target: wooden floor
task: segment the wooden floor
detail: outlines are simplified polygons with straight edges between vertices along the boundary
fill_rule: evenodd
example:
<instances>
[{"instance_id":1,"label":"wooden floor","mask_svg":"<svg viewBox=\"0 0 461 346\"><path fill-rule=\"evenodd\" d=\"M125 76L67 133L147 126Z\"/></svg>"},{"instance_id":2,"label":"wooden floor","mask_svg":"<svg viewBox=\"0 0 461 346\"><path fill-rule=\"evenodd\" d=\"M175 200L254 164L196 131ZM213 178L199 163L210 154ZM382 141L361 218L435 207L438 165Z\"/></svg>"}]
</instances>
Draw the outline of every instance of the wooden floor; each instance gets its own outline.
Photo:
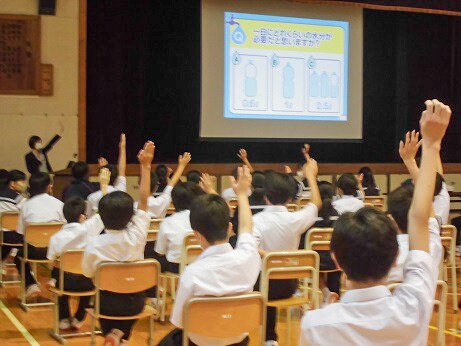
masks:
<instances>
[{"instance_id":1,"label":"wooden floor","mask_svg":"<svg viewBox=\"0 0 461 346\"><path fill-rule=\"evenodd\" d=\"M27 313L22 310L18 305L19 285L12 285L5 288L0 288L0 299L3 304L0 314L0 345L4 346L9 345L59 345L59 343L50 337L48 333L52 326L52 307L33 308ZM461 332L456 334L456 327L461 318L461 311L457 314L453 313L451 296L450 294L447 308L446 325L446 345L461 345ZM294 313L292 320L291 333L292 333L290 342L288 343L285 336L286 326L284 316L280 316L280 323L278 324L279 344L282 346L289 345L297 345L299 333L299 328L300 314ZM146 345L148 336L147 331L147 321L139 321L135 326L134 332L130 341L130 345ZM171 324L167 322L163 323L157 322L154 325L154 340L156 344L173 328ZM89 345L90 337L81 337L79 338L68 339L67 345ZM436 331L434 327L431 327L429 337L428 345L433 345ZM259 341L255 332L251 337L251 345L257 345ZM103 337L97 337L98 345L102 345ZM458 280L459 287L461 287L461 273L458 273ZM432 324L434 326L436 313L434 313ZM16 319L20 323L13 324L12 319ZM25 338L30 334L29 339Z\"/></svg>"}]
</instances>

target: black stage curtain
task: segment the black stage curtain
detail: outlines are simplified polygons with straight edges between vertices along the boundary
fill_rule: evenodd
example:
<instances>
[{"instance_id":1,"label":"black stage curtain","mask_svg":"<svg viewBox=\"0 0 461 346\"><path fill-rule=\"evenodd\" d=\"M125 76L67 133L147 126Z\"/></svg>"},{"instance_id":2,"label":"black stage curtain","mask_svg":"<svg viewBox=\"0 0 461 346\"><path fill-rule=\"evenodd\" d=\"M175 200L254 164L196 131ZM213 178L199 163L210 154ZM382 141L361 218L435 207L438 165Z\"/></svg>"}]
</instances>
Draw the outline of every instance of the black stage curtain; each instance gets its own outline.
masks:
<instances>
[{"instance_id":1,"label":"black stage curtain","mask_svg":"<svg viewBox=\"0 0 461 346\"><path fill-rule=\"evenodd\" d=\"M87 158L93 164L102 154L112 161L116 161L118 136L121 131L128 133L128 163L135 163L137 152L146 139L153 139L157 146L155 162L174 162L179 152L191 151L195 163L217 162L239 162L235 152L242 146L250 152L250 159L255 162L299 162L301 142L201 142L199 138L200 98L200 0L149 1L101 0L88 2L87 137ZM426 98L439 98L452 106L455 115L443 149L443 161L448 162L461 162L460 138L461 130L458 111L461 111L461 17L371 10L364 10L363 142L359 143L314 143L312 153L321 162L398 162L397 144L406 131L417 127L422 105Z\"/></svg>"}]
</instances>

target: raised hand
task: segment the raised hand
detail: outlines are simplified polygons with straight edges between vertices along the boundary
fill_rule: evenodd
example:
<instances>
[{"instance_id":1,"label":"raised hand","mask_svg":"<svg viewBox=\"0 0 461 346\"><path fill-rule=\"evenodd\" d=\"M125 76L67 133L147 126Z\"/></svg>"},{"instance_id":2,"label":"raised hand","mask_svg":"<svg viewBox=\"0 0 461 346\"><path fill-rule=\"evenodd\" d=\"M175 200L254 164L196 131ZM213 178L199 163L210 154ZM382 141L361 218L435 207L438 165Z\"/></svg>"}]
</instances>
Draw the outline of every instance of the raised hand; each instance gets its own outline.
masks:
<instances>
[{"instance_id":1,"label":"raised hand","mask_svg":"<svg viewBox=\"0 0 461 346\"><path fill-rule=\"evenodd\" d=\"M234 177L231 177L232 183L232 187L236 195L243 194L246 196L248 195L248 192L251 187L252 177L250 171L248 167L244 165L243 167L238 167L238 177L237 182Z\"/></svg>"},{"instance_id":2,"label":"raised hand","mask_svg":"<svg viewBox=\"0 0 461 346\"><path fill-rule=\"evenodd\" d=\"M303 155L307 162L308 160L309 162L310 156L310 145L308 144L304 144L303 149L302 147L301 151Z\"/></svg>"},{"instance_id":3,"label":"raised hand","mask_svg":"<svg viewBox=\"0 0 461 346\"><path fill-rule=\"evenodd\" d=\"M399 154L403 161L413 160L415 157L419 149L422 144L422 140L419 140L419 133L414 130L410 132L407 132L405 138L405 142L401 141L400 140L399 147Z\"/></svg>"},{"instance_id":4,"label":"raised hand","mask_svg":"<svg viewBox=\"0 0 461 346\"><path fill-rule=\"evenodd\" d=\"M291 174L292 172L291 168L287 165L285 165L284 168L284 172L287 174Z\"/></svg>"},{"instance_id":5,"label":"raised hand","mask_svg":"<svg viewBox=\"0 0 461 346\"><path fill-rule=\"evenodd\" d=\"M450 107L435 99L433 100L428 100L425 102L426 108L422 113L420 121L420 127L424 145L440 145L441 142L444 136L449 123L450 119L452 113Z\"/></svg>"},{"instance_id":6,"label":"raised hand","mask_svg":"<svg viewBox=\"0 0 461 346\"><path fill-rule=\"evenodd\" d=\"M203 173L201 177L199 185L206 193L211 194L216 194L216 192L213 188L213 184L212 179L210 175L206 173Z\"/></svg>"},{"instance_id":7,"label":"raised hand","mask_svg":"<svg viewBox=\"0 0 461 346\"><path fill-rule=\"evenodd\" d=\"M153 142L149 141L144 144L144 148L140 150L137 156L139 163L144 166L150 166L154 157L155 145Z\"/></svg>"},{"instance_id":8,"label":"raised hand","mask_svg":"<svg viewBox=\"0 0 461 346\"><path fill-rule=\"evenodd\" d=\"M192 158L190 153L189 152L185 152L183 155L179 155L178 160L178 165L184 168L185 167L186 167L191 160Z\"/></svg>"},{"instance_id":9,"label":"raised hand","mask_svg":"<svg viewBox=\"0 0 461 346\"><path fill-rule=\"evenodd\" d=\"M313 176L311 177L317 177L318 173L318 166L317 161L311 158L309 158L303 167L303 170L305 177Z\"/></svg>"},{"instance_id":10,"label":"raised hand","mask_svg":"<svg viewBox=\"0 0 461 346\"><path fill-rule=\"evenodd\" d=\"M101 158L98 158L98 165L99 167L103 167L107 165L108 163L107 159L103 157L99 157Z\"/></svg>"},{"instance_id":11,"label":"raised hand","mask_svg":"<svg viewBox=\"0 0 461 346\"><path fill-rule=\"evenodd\" d=\"M101 186L106 185L106 186L109 185L111 173L109 169L107 168L102 168L99 173L99 181Z\"/></svg>"},{"instance_id":12,"label":"raised hand","mask_svg":"<svg viewBox=\"0 0 461 346\"><path fill-rule=\"evenodd\" d=\"M126 136L123 132L120 137L119 146L120 149L126 149Z\"/></svg>"},{"instance_id":13,"label":"raised hand","mask_svg":"<svg viewBox=\"0 0 461 346\"><path fill-rule=\"evenodd\" d=\"M244 149L240 149L238 154L236 155L244 162L246 162L248 159L247 151Z\"/></svg>"}]
</instances>

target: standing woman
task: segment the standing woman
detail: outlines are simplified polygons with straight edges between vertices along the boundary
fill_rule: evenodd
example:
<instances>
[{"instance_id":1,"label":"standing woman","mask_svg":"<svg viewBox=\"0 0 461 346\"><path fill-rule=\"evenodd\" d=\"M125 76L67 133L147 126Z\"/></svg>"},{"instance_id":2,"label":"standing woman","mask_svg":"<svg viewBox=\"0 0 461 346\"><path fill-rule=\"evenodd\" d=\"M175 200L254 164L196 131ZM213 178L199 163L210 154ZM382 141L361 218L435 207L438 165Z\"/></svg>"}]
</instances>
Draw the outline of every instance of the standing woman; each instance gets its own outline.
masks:
<instances>
[{"instance_id":1,"label":"standing woman","mask_svg":"<svg viewBox=\"0 0 461 346\"><path fill-rule=\"evenodd\" d=\"M60 139L62 134L64 130L62 123L60 123L60 133L55 135L45 147L43 147L42 139L38 136L35 135L30 137L29 142L29 146L32 150L27 154L25 155L25 159L28 172L32 175L38 172L53 173L52 167L49 162L47 154Z\"/></svg>"}]
</instances>

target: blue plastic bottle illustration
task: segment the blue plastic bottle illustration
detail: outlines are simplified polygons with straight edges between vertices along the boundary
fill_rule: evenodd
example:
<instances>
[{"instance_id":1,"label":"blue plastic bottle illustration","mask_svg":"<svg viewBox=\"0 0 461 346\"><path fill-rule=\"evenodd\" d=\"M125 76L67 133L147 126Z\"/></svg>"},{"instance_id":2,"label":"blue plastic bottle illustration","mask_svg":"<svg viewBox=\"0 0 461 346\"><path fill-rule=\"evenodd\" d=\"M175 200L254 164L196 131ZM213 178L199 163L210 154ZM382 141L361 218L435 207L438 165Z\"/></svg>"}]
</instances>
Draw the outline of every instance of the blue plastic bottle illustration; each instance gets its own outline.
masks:
<instances>
[{"instance_id":1,"label":"blue plastic bottle illustration","mask_svg":"<svg viewBox=\"0 0 461 346\"><path fill-rule=\"evenodd\" d=\"M294 69L291 65L290 63L287 63L283 71L283 97L289 99L293 98L294 96Z\"/></svg>"},{"instance_id":2,"label":"blue plastic bottle illustration","mask_svg":"<svg viewBox=\"0 0 461 346\"><path fill-rule=\"evenodd\" d=\"M320 90L320 79L317 73L314 71L310 76L310 84L309 89L311 98L312 97L319 97Z\"/></svg>"},{"instance_id":3,"label":"blue plastic bottle illustration","mask_svg":"<svg viewBox=\"0 0 461 346\"><path fill-rule=\"evenodd\" d=\"M329 77L328 75L324 70L321 75L321 86L320 91L322 99L323 98L328 98L330 93L329 92L330 86Z\"/></svg>"},{"instance_id":4,"label":"blue plastic bottle illustration","mask_svg":"<svg viewBox=\"0 0 461 346\"><path fill-rule=\"evenodd\" d=\"M246 67L245 68L245 96L248 97L255 97L257 94L257 81L256 79L257 71L256 67L251 60L250 60Z\"/></svg>"},{"instance_id":5,"label":"blue plastic bottle illustration","mask_svg":"<svg viewBox=\"0 0 461 346\"><path fill-rule=\"evenodd\" d=\"M339 93L339 80L338 76L334 71L331 77L331 87L330 85L331 97L333 98L337 98Z\"/></svg>"}]
</instances>

